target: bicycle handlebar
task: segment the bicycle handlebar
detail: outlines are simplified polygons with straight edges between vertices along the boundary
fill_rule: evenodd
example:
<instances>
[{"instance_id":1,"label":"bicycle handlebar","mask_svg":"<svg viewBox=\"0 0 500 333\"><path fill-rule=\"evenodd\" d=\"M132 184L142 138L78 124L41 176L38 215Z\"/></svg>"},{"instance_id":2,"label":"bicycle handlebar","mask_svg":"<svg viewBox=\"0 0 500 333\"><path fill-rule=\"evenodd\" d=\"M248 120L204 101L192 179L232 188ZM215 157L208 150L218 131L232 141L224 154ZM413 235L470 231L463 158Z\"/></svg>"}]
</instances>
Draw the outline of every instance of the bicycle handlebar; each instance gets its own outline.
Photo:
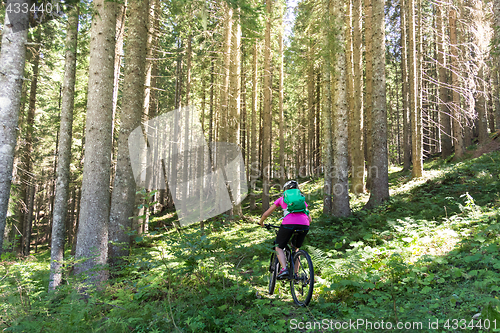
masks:
<instances>
[{"instance_id":1,"label":"bicycle handlebar","mask_svg":"<svg viewBox=\"0 0 500 333\"><path fill-rule=\"evenodd\" d=\"M272 228L274 228L279 229L280 227L281 226L277 226L272 224L264 224L265 228L269 230Z\"/></svg>"}]
</instances>

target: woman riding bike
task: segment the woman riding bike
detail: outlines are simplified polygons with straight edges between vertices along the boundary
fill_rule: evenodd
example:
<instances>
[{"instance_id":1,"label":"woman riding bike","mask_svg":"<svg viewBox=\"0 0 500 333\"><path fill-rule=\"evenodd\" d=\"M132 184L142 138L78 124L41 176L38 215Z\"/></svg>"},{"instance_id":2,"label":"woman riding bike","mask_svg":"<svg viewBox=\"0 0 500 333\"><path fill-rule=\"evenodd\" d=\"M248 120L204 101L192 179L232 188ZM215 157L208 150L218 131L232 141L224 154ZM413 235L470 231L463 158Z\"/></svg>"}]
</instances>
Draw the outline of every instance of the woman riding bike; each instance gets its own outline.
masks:
<instances>
[{"instance_id":1,"label":"woman riding bike","mask_svg":"<svg viewBox=\"0 0 500 333\"><path fill-rule=\"evenodd\" d=\"M294 231L299 231L294 236L291 243L296 247L298 251L304 240L306 235L308 232L311 219L310 215L303 212L287 212L287 205L284 201L284 196L282 196L276 200L262 216L259 223L261 227L264 227L264 222L279 205L284 211L285 215L283 219L274 244L276 245L275 249L281 266L281 269L278 274L278 279L288 276L288 271L286 265L286 258L283 250L294 233ZM284 191L292 189L298 189L298 182L291 180L284 184ZM304 204L307 208L307 203Z\"/></svg>"}]
</instances>

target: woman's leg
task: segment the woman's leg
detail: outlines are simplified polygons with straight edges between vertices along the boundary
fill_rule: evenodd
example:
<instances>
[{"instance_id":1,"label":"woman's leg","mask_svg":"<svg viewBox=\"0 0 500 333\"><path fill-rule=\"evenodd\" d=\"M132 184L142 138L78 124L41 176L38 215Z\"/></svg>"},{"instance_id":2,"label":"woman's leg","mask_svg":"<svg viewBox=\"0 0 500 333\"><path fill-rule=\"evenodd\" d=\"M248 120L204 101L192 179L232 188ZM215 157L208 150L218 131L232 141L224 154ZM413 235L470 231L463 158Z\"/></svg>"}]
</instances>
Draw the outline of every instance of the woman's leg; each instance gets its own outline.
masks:
<instances>
[{"instance_id":1,"label":"woman's leg","mask_svg":"<svg viewBox=\"0 0 500 333\"><path fill-rule=\"evenodd\" d=\"M286 266L286 257L283 250L286 246L289 240L293 234L293 229L289 229L281 225L276 238L275 243L275 248L277 255L279 261L282 269L287 267Z\"/></svg>"},{"instance_id":2,"label":"woman's leg","mask_svg":"<svg viewBox=\"0 0 500 333\"><path fill-rule=\"evenodd\" d=\"M285 268L286 266L286 260L285 255L283 249L282 249L277 246L275 248L279 262L280 262L281 268Z\"/></svg>"}]
</instances>

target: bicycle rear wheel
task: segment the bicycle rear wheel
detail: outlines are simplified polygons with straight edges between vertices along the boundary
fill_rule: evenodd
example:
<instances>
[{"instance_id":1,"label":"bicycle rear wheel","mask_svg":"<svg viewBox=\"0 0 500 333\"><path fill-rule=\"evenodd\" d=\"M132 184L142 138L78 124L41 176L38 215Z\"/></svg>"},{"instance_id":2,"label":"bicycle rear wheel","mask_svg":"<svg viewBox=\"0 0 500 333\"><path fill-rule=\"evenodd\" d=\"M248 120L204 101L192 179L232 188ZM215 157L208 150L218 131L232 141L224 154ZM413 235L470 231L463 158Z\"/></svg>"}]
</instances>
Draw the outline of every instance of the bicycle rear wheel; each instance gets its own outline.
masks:
<instances>
[{"instance_id":1,"label":"bicycle rear wheel","mask_svg":"<svg viewBox=\"0 0 500 333\"><path fill-rule=\"evenodd\" d=\"M300 306L307 306L309 303L312 297L314 285L314 271L312 261L308 253L304 250L300 250L294 254L294 273L293 277L290 282L291 293L295 303Z\"/></svg>"},{"instance_id":2,"label":"bicycle rear wheel","mask_svg":"<svg viewBox=\"0 0 500 333\"><path fill-rule=\"evenodd\" d=\"M270 265L269 270L270 271L269 282L268 291L270 295L273 295L275 289L278 271L279 271L279 262L275 254L273 253L271 257Z\"/></svg>"}]
</instances>

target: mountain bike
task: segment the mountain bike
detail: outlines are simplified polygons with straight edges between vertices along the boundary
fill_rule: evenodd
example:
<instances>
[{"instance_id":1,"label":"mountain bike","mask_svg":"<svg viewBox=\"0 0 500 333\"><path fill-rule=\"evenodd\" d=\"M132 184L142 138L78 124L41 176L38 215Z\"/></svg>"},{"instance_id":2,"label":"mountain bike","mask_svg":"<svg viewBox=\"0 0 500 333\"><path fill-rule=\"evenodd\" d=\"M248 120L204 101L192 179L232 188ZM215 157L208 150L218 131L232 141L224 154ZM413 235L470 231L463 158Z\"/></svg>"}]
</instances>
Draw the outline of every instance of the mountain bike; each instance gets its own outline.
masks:
<instances>
[{"instance_id":1,"label":"mountain bike","mask_svg":"<svg viewBox=\"0 0 500 333\"><path fill-rule=\"evenodd\" d=\"M312 261L310 255L303 249L298 250L290 241L289 243L290 247L287 245L284 250L288 271L288 275L281 279L282 282L290 281L290 286L292 297L295 303L300 306L307 306L309 303L312 297L314 285L314 271ZM269 282L268 291L271 296L274 292L278 273L280 268L280 264L275 252L271 256L269 268L270 275ZM272 228L279 229L279 226L269 224L265 224L265 227L269 230ZM293 234L301 231L297 230ZM274 231L277 235L277 230Z\"/></svg>"}]
</instances>

